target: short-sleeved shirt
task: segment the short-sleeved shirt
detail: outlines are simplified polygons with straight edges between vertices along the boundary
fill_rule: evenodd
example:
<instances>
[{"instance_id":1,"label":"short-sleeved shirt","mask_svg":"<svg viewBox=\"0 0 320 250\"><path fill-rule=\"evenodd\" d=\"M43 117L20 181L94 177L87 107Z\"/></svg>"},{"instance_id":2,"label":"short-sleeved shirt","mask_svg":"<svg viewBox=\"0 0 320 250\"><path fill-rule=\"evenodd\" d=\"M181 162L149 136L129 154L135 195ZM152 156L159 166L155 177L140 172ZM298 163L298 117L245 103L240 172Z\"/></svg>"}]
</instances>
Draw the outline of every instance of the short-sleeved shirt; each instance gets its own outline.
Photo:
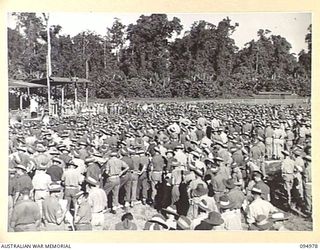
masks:
<instances>
[{"instance_id":1,"label":"short-sleeved shirt","mask_svg":"<svg viewBox=\"0 0 320 250\"><path fill-rule=\"evenodd\" d=\"M96 164L90 164L87 169L86 174L86 178L91 177L96 180L99 181L102 173L101 174L101 170L100 167Z\"/></svg>"},{"instance_id":2,"label":"short-sleeved shirt","mask_svg":"<svg viewBox=\"0 0 320 250\"><path fill-rule=\"evenodd\" d=\"M235 203L235 207L236 209L240 209L241 208L243 203L245 199L245 196L243 192L237 189L234 189L230 190L227 194L228 198L229 196L230 202L234 202Z\"/></svg>"},{"instance_id":3,"label":"short-sleeved shirt","mask_svg":"<svg viewBox=\"0 0 320 250\"><path fill-rule=\"evenodd\" d=\"M30 224L33 224L41 219L39 206L33 201L29 200L21 200L16 203L16 204L13 210L11 220L11 225L13 224L14 226Z\"/></svg>"},{"instance_id":4,"label":"short-sleeved shirt","mask_svg":"<svg viewBox=\"0 0 320 250\"><path fill-rule=\"evenodd\" d=\"M91 187L93 188L89 191L88 200L89 205L90 203L92 213L97 213L103 211L107 206L107 197L105 192L103 189L96 187Z\"/></svg>"},{"instance_id":5,"label":"short-sleeved shirt","mask_svg":"<svg viewBox=\"0 0 320 250\"><path fill-rule=\"evenodd\" d=\"M281 170L283 174L293 174L295 165L295 163L292 159L288 158L284 159L281 166Z\"/></svg>"},{"instance_id":6,"label":"short-sleeved shirt","mask_svg":"<svg viewBox=\"0 0 320 250\"><path fill-rule=\"evenodd\" d=\"M14 196L17 191L17 183L16 185L17 180L16 176L12 177L9 177L8 184L8 195Z\"/></svg>"},{"instance_id":7,"label":"short-sleeved shirt","mask_svg":"<svg viewBox=\"0 0 320 250\"><path fill-rule=\"evenodd\" d=\"M286 137L287 141L293 141L295 137L293 132L290 130L286 132L288 133L286 133L287 135L287 139Z\"/></svg>"},{"instance_id":8,"label":"short-sleeved shirt","mask_svg":"<svg viewBox=\"0 0 320 250\"><path fill-rule=\"evenodd\" d=\"M128 165L130 170L133 170L134 166L134 163L131 157L127 156L125 156L120 159L125 162L126 164L127 162L127 166Z\"/></svg>"},{"instance_id":9,"label":"short-sleeved shirt","mask_svg":"<svg viewBox=\"0 0 320 250\"><path fill-rule=\"evenodd\" d=\"M164 160L162 156L160 155L155 155L155 157L154 155L152 159L153 165L153 170L156 171L163 171L164 165Z\"/></svg>"},{"instance_id":10,"label":"short-sleeved shirt","mask_svg":"<svg viewBox=\"0 0 320 250\"><path fill-rule=\"evenodd\" d=\"M90 224L92 219L92 215L91 208L90 204L86 201L85 201L80 204L77 212L77 216L80 218L76 224Z\"/></svg>"},{"instance_id":11,"label":"short-sleeved shirt","mask_svg":"<svg viewBox=\"0 0 320 250\"><path fill-rule=\"evenodd\" d=\"M122 222L120 222L115 225L115 230L137 230L137 228L136 224L132 223L134 222L129 222L129 227L127 228L125 228Z\"/></svg>"},{"instance_id":12,"label":"short-sleeved shirt","mask_svg":"<svg viewBox=\"0 0 320 250\"><path fill-rule=\"evenodd\" d=\"M63 180L66 187L70 186L74 187L78 187L78 185L82 182L84 178L83 175L81 175L77 169L67 169L63 174L61 180L62 178L62 182Z\"/></svg>"},{"instance_id":13,"label":"short-sleeved shirt","mask_svg":"<svg viewBox=\"0 0 320 250\"><path fill-rule=\"evenodd\" d=\"M225 190L225 186L223 182L224 179L226 179L224 175L219 171L216 175L211 175L211 181L213 188L214 191L217 192L223 192Z\"/></svg>"},{"instance_id":14,"label":"short-sleeved shirt","mask_svg":"<svg viewBox=\"0 0 320 250\"><path fill-rule=\"evenodd\" d=\"M46 198L45 198L42 204L43 212L43 217L45 221L46 222L51 223L58 224L57 221L60 220L63 215L63 211L58 199L56 197L50 196Z\"/></svg>"},{"instance_id":15,"label":"short-sleeved shirt","mask_svg":"<svg viewBox=\"0 0 320 250\"><path fill-rule=\"evenodd\" d=\"M49 167L46 172L51 178L52 181L54 182L61 181L61 180L63 173L63 169L60 167L56 165L53 165Z\"/></svg>"},{"instance_id":16,"label":"short-sleeved shirt","mask_svg":"<svg viewBox=\"0 0 320 250\"><path fill-rule=\"evenodd\" d=\"M264 215L268 218L269 217L271 213L277 212L277 209L269 202L260 198L259 198L255 200L249 205L249 208L247 216L247 222L250 224L255 222L258 215Z\"/></svg>"},{"instance_id":17,"label":"short-sleeved shirt","mask_svg":"<svg viewBox=\"0 0 320 250\"><path fill-rule=\"evenodd\" d=\"M37 172L34 176L32 180L32 184L33 184L35 190L37 190L48 191L49 187L49 185L52 181L50 175L46 174L47 173L40 171L42 172Z\"/></svg>"},{"instance_id":18,"label":"short-sleeved shirt","mask_svg":"<svg viewBox=\"0 0 320 250\"><path fill-rule=\"evenodd\" d=\"M232 211L227 211L221 214L221 216L224 221L223 226L225 230L230 230L234 231L238 230L242 230L241 216L239 216L239 213L234 210L230 210Z\"/></svg>"},{"instance_id":19,"label":"short-sleeved shirt","mask_svg":"<svg viewBox=\"0 0 320 250\"><path fill-rule=\"evenodd\" d=\"M260 148L256 145L257 146L253 146L250 150L250 154L252 159L257 160L262 156L262 154Z\"/></svg>"},{"instance_id":20,"label":"short-sleeved shirt","mask_svg":"<svg viewBox=\"0 0 320 250\"><path fill-rule=\"evenodd\" d=\"M149 158L147 156L143 155L141 156L140 157L140 161L139 170L142 170L143 167L148 166L149 162Z\"/></svg>"},{"instance_id":21,"label":"short-sleeved shirt","mask_svg":"<svg viewBox=\"0 0 320 250\"><path fill-rule=\"evenodd\" d=\"M267 127L265 130L265 137L268 138L272 138L274 132L272 128L271 127Z\"/></svg>"},{"instance_id":22,"label":"short-sleeved shirt","mask_svg":"<svg viewBox=\"0 0 320 250\"><path fill-rule=\"evenodd\" d=\"M107 173L108 174L111 176L119 175L122 170L128 166L125 162L120 159L116 157L113 157L109 159L106 165Z\"/></svg>"},{"instance_id":23,"label":"short-sleeved shirt","mask_svg":"<svg viewBox=\"0 0 320 250\"><path fill-rule=\"evenodd\" d=\"M16 181L17 188L17 192L21 192L23 189L27 188L31 190L33 189L33 186L32 181L29 175L25 173L25 174L22 175L17 177L17 183Z\"/></svg>"},{"instance_id":24,"label":"short-sleeved shirt","mask_svg":"<svg viewBox=\"0 0 320 250\"><path fill-rule=\"evenodd\" d=\"M139 170L140 158L139 156L135 155L131 157L133 162L133 169L129 169L132 170L137 170L135 171Z\"/></svg>"}]
</instances>

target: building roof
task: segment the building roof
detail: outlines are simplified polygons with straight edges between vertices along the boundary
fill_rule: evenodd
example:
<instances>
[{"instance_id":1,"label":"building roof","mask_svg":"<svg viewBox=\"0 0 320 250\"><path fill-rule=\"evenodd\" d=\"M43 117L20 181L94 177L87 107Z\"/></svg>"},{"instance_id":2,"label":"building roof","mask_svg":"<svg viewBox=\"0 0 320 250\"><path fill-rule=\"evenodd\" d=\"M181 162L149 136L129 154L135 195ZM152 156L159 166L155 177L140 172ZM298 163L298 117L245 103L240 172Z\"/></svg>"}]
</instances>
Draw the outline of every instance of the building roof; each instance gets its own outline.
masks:
<instances>
[{"instance_id":1,"label":"building roof","mask_svg":"<svg viewBox=\"0 0 320 250\"><path fill-rule=\"evenodd\" d=\"M75 78L71 77L70 78L64 77L50 77L50 84L51 86L62 85L70 84L74 83L75 79ZM47 78L42 78L38 79L34 79L30 81L33 83L44 85L47 85ZM76 81L76 82L81 84L85 83L89 83L92 82L88 80L83 78L76 78Z\"/></svg>"},{"instance_id":2,"label":"building roof","mask_svg":"<svg viewBox=\"0 0 320 250\"><path fill-rule=\"evenodd\" d=\"M292 95L292 92L285 91L283 92L279 91L276 91L272 92L258 92L258 95Z\"/></svg>"},{"instance_id":3,"label":"building roof","mask_svg":"<svg viewBox=\"0 0 320 250\"><path fill-rule=\"evenodd\" d=\"M11 88L44 88L48 86L45 85L38 84L34 83L26 82L25 81L9 79L8 83L8 87Z\"/></svg>"}]
</instances>

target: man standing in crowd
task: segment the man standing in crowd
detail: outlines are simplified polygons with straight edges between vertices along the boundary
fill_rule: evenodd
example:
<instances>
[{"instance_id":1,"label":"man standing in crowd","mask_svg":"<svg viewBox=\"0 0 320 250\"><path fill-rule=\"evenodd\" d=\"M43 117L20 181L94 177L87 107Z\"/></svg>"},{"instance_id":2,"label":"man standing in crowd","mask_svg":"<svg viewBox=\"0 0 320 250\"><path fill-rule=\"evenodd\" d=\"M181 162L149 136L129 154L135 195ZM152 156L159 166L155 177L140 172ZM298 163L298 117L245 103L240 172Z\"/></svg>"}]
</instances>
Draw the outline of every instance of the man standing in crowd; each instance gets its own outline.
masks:
<instances>
[{"instance_id":1,"label":"man standing in crowd","mask_svg":"<svg viewBox=\"0 0 320 250\"><path fill-rule=\"evenodd\" d=\"M141 229L141 223L133 223L133 217L137 220L143 220L146 229L151 230L185 229L208 230L244 230L248 227L258 230L285 230L280 222L288 218L274 215L273 221L269 223L268 219L277 209L271 204L284 186L290 203L296 190L306 203L301 202L302 212L308 216L312 216L311 173L311 136L309 128L304 129L303 117L310 118L310 108L297 108L293 106L269 105L241 105L210 103L197 103L193 105L183 105L178 103L164 104L154 104L152 109L141 110L141 106L132 102L124 108L118 103L118 111L111 114L78 114L76 118L70 117L51 118L47 123L36 124L22 122L9 128L10 150L9 162L11 171L9 185L9 214L14 210L13 220L9 219L9 223L17 232L26 221L21 209L27 204L34 208L27 227L22 230L39 230L38 216L35 208L38 207L44 224L39 227L45 230L68 230L63 221L69 220L69 210L74 216L73 222L76 230L102 230L106 228L114 228L118 230L132 230ZM120 214L125 213L120 222L111 227L106 213ZM174 216L155 215L151 218L149 211L167 212L175 207ZM278 180L272 171L281 171L281 176ZM289 117L286 124L282 117ZM240 220L246 216L246 222ZM68 199L66 203L61 197ZM141 212L138 217L136 210ZM294 159L289 158L294 153ZM112 196L112 200L106 199Z\"/></svg>"},{"instance_id":2,"label":"man standing in crowd","mask_svg":"<svg viewBox=\"0 0 320 250\"><path fill-rule=\"evenodd\" d=\"M10 223L11 229L12 227L15 232L38 231L40 230L40 225L41 219L40 210L38 206L35 202L30 199L30 189L26 187L27 188L23 188L20 192L21 198L16 204L13 209L12 215Z\"/></svg>"}]
</instances>

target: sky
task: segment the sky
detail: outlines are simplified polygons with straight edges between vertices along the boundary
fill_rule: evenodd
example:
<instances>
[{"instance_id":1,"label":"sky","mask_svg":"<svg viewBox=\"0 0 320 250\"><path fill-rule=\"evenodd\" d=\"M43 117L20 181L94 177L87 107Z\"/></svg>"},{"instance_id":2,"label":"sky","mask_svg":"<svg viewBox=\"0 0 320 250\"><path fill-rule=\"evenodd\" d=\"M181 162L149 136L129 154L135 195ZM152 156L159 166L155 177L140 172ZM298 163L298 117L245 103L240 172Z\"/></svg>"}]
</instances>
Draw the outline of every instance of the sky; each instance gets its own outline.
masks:
<instances>
[{"instance_id":1,"label":"sky","mask_svg":"<svg viewBox=\"0 0 320 250\"><path fill-rule=\"evenodd\" d=\"M174 16L179 18L184 28L180 36L182 36L185 31L190 30L191 25L196 21L203 20L216 25L224 18L228 16L231 20L232 24L239 23L239 26L232 35L236 45L241 49L245 44L253 39L257 40L257 31L260 29L269 29L273 35L280 35L286 38L288 42L292 45L291 53L297 54L303 49L307 50L307 45L304 41L308 26L312 23L312 17L311 13L298 13L276 12L248 12L244 13L166 13L170 21ZM123 24L127 25L136 22L140 15L149 15L152 13L110 13L92 12L88 13L74 12L51 12L49 21L51 25L55 25L59 24L62 28L61 34L68 34L73 36L83 31L88 30L94 31L101 35L105 35L107 27L111 27L115 17L119 18ZM8 18L8 27L15 28L15 21L9 13Z\"/></svg>"}]
</instances>

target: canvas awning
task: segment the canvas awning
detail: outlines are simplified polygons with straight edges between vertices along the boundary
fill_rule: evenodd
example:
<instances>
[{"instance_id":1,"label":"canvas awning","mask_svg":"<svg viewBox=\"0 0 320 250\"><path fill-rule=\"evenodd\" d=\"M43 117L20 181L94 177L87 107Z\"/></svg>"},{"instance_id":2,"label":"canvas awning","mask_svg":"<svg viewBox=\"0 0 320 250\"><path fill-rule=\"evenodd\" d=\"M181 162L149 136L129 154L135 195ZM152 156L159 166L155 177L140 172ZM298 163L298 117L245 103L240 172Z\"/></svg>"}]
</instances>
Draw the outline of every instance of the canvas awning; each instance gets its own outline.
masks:
<instances>
[{"instance_id":1,"label":"canvas awning","mask_svg":"<svg viewBox=\"0 0 320 250\"><path fill-rule=\"evenodd\" d=\"M25 81L9 79L8 83L8 87L11 88L44 88L48 86L45 85L38 84L34 83L26 82Z\"/></svg>"},{"instance_id":2,"label":"canvas awning","mask_svg":"<svg viewBox=\"0 0 320 250\"><path fill-rule=\"evenodd\" d=\"M50 77L50 85L53 86L61 85L70 84L74 83L75 80L71 77L70 78L64 77ZM43 85L47 85L47 78L42 78L40 79L35 79L30 82ZM78 84L90 83L90 81L86 79L82 78L77 78L76 81L77 85Z\"/></svg>"}]
</instances>

